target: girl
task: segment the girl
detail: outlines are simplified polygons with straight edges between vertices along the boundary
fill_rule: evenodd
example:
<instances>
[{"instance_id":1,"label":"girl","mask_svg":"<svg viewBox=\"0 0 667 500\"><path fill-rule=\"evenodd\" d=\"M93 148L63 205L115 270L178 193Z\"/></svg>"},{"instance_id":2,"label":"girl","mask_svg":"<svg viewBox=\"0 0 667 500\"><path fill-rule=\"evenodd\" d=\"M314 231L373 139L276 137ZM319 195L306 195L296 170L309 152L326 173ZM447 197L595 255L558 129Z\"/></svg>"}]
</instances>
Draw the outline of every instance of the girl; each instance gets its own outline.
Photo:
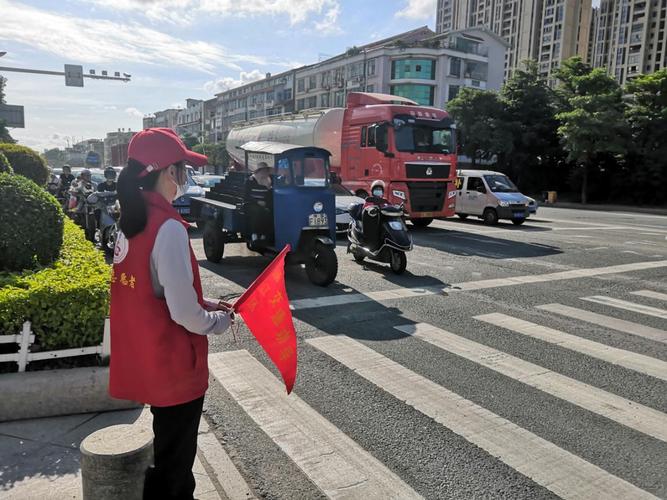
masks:
<instances>
[{"instance_id":1,"label":"girl","mask_svg":"<svg viewBox=\"0 0 667 500\"><path fill-rule=\"evenodd\" d=\"M200 166L208 162L206 157L190 151L171 129L155 128L138 132L129 143L127 164L118 177L117 192L121 207L120 230L115 249L111 289L111 334L110 393L112 397L150 404L153 417L154 445L154 466L146 472L144 499L192 499L195 483L192 468L196 454L198 428L205 392L208 386L208 334L222 334L234 321L233 313L224 306L207 301L203 297L197 261L190 245L185 223L170 203L183 194L187 183L185 163Z\"/></svg>"}]
</instances>

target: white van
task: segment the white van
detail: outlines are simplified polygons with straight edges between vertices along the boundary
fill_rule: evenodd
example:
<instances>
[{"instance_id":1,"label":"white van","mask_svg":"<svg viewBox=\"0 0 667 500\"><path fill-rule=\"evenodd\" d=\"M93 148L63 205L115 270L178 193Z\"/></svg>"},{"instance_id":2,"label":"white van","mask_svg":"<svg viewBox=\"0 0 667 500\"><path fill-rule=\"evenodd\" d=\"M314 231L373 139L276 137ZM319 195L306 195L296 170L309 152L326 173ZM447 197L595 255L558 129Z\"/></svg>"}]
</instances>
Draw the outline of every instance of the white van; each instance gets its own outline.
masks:
<instances>
[{"instance_id":1,"label":"white van","mask_svg":"<svg viewBox=\"0 0 667 500\"><path fill-rule=\"evenodd\" d=\"M457 191L455 212L461 219L465 219L469 216L476 216L484 220L485 224L496 224L500 218L510 220L516 225L523 224L530 214L531 199L520 193L512 181L504 174L498 172L483 170L459 170L456 181Z\"/></svg>"}]
</instances>

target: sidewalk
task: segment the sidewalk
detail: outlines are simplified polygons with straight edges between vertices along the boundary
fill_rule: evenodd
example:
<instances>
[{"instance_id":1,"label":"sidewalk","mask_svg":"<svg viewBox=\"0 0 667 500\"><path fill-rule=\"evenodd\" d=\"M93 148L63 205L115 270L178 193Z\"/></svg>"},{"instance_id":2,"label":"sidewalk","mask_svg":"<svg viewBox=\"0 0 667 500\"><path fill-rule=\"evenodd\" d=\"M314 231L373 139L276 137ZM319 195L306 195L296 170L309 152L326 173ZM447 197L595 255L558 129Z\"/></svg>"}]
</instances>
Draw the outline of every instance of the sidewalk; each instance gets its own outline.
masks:
<instances>
[{"instance_id":1,"label":"sidewalk","mask_svg":"<svg viewBox=\"0 0 667 500\"><path fill-rule=\"evenodd\" d=\"M558 208L584 210L602 211L611 212L620 212L635 213L667 216L667 207L637 207L625 205L586 204L567 202L558 202L551 204L540 202L538 206L546 208Z\"/></svg>"},{"instance_id":2,"label":"sidewalk","mask_svg":"<svg viewBox=\"0 0 667 500\"><path fill-rule=\"evenodd\" d=\"M97 430L111 425L122 424L151 425L152 417L148 409L128 410L16 421L0 423L0 498L15 500L39 499L60 500L82 499L79 445L86 436ZM194 468L196 484L195 498L200 500L243 499L253 498L251 491L202 417L200 427L198 455Z\"/></svg>"}]
</instances>

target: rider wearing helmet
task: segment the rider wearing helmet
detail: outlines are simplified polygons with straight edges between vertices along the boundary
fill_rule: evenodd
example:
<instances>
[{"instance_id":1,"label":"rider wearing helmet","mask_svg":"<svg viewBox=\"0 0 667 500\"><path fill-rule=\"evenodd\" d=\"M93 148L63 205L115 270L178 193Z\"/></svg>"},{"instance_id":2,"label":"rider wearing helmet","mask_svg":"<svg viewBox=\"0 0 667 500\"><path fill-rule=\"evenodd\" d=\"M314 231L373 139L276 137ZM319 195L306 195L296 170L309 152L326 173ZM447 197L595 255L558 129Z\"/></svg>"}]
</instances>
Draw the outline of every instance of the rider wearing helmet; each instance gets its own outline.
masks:
<instances>
[{"instance_id":1,"label":"rider wearing helmet","mask_svg":"<svg viewBox=\"0 0 667 500\"><path fill-rule=\"evenodd\" d=\"M389 201L385 197L385 185L384 181L380 180L375 180L371 186L371 195L365 201L364 208L373 205L383 206L389 204Z\"/></svg>"},{"instance_id":2,"label":"rider wearing helmet","mask_svg":"<svg viewBox=\"0 0 667 500\"><path fill-rule=\"evenodd\" d=\"M117 174L115 169L112 167L107 167L104 171L105 182L99 184L97 188L97 192L115 192L117 187L116 184L116 178Z\"/></svg>"}]
</instances>

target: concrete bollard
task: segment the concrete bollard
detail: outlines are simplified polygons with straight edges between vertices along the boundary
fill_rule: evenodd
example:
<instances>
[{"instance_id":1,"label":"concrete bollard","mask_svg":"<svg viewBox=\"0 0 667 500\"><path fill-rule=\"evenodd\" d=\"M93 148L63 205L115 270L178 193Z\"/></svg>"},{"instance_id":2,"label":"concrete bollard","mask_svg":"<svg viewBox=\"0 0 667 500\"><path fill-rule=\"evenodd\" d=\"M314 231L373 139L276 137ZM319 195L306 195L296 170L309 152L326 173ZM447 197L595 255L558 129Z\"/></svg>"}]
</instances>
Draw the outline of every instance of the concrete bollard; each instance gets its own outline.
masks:
<instances>
[{"instance_id":1,"label":"concrete bollard","mask_svg":"<svg viewBox=\"0 0 667 500\"><path fill-rule=\"evenodd\" d=\"M122 424L101 429L86 437L80 445L83 500L110 500L114 499L133 500L141 500L143 495L143 488L145 471L153 463L153 434L149 426Z\"/></svg>"}]
</instances>

